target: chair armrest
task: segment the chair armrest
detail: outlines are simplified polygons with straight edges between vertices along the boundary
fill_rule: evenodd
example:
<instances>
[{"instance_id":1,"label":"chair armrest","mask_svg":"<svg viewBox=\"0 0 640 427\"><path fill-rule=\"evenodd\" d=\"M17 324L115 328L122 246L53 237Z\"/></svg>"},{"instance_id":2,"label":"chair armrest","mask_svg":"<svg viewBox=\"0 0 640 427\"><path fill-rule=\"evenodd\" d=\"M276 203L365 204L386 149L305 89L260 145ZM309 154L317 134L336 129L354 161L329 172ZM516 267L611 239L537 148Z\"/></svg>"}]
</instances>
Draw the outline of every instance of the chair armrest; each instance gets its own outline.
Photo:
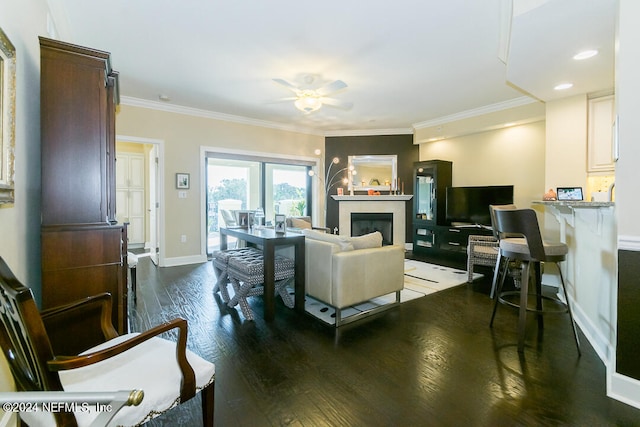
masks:
<instances>
[{"instance_id":1,"label":"chair armrest","mask_svg":"<svg viewBox=\"0 0 640 427\"><path fill-rule=\"evenodd\" d=\"M186 350L188 328L186 319L177 318L148 330L120 343L105 349L81 355L73 356L55 356L54 359L47 362L48 368L52 371L60 371L78 368L96 363L117 355L121 354L146 341L170 330L174 329L178 329L178 339L176 345L176 358L182 374L181 395L181 401L183 402L195 396L195 374L187 359Z\"/></svg>"},{"instance_id":2,"label":"chair armrest","mask_svg":"<svg viewBox=\"0 0 640 427\"><path fill-rule=\"evenodd\" d=\"M340 252L333 255L332 270L332 291L330 303L336 307L341 308L393 292L401 290L404 286L404 248L399 245L388 245L383 247Z\"/></svg>"},{"instance_id":3,"label":"chair armrest","mask_svg":"<svg viewBox=\"0 0 640 427\"><path fill-rule=\"evenodd\" d=\"M339 246L335 244L313 239L305 238L305 283L306 293L316 298L326 302L331 302L331 297L332 280L331 278L333 254L340 251Z\"/></svg>"},{"instance_id":4,"label":"chair armrest","mask_svg":"<svg viewBox=\"0 0 640 427\"><path fill-rule=\"evenodd\" d=\"M49 337L55 354L59 353L74 354L118 336L117 332L112 323L112 301L110 293L103 293L79 300L64 305L43 310L41 316ZM88 337L84 342L78 339L79 336ZM68 339L70 335L77 337L72 342Z\"/></svg>"}]
</instances>

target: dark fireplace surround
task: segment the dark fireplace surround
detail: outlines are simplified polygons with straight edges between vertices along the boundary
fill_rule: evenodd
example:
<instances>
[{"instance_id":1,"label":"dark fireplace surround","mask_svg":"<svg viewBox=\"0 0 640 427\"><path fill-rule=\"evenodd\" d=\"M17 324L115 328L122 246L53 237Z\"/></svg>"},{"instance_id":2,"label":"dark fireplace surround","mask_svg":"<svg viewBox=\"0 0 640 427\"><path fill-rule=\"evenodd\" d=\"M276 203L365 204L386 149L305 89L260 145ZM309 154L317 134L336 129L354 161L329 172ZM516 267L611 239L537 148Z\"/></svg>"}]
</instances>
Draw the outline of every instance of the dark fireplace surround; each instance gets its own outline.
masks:
<instances>
[{"instance_id":1,"label":"dark fireplace surround","mask_svg":"<svg viewBox=\"0 0 640 427\"><path fill-rule=\"evenodd\" d=\"M365 235L379 230L383 238L382 245L393 245L393 213L375 213L355 212L351 214L351 235L352 237Z\"/></svg>"}]
</instances>

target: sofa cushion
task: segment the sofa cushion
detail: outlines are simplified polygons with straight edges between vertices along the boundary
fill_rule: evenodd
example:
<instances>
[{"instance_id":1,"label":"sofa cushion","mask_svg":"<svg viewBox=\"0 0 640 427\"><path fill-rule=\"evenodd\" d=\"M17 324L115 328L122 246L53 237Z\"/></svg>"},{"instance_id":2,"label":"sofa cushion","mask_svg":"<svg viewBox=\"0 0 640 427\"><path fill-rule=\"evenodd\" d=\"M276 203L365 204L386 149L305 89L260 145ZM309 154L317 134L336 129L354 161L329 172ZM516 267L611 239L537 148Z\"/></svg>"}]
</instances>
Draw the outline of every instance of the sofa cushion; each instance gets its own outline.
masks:
<instances>
[{"instance_id":1,"label":"sofa cushion","mask_svg":"<svg viewBox=\"0 0 640 427\"><path fill-rule=\"evenodd\" d=\"M378 231L361 236L351 237L351 242L355 250L362 249L381 247L382 245L382 234Z\"/></svg>"},{"instance_id":2,"label":"sofa cushion","mask_svg":"<svg viewBox=\"0 0 640 427\"><path fill-rule=\"evenodd\" d=\"M339 246L341 251L349 251L355 249L352 243L350 237L321 232L316 231L314 230L306 229L302 231L306 238L332 243Z\"/></svg>"}]
</instances>

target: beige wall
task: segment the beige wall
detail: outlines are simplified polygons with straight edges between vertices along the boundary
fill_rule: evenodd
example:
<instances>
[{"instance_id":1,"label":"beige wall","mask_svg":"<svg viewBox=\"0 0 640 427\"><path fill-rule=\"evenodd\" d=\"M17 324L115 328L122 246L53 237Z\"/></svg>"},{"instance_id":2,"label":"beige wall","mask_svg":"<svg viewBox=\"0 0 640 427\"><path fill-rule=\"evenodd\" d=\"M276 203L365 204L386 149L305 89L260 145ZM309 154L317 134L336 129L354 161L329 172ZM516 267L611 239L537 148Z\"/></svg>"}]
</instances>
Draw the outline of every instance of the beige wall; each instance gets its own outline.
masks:
<instances>
[{"instance_id":1,"label":"beige wall","mask_svg":"<svg viewBox=\"0 0 640 427\"><path fill-rule=\"evenodd\" d=\"M16 82L15 157L15 205L0 205L0 255L8 264L19 280L32 287L38 301L40 293L40 196L40 73L39 68L40 60L39 45L37 35L46 35L46 25L47 9L45 0L28 0L17 2L9 0L0 0L0 26L16 48L17 65Z\"/></svg>"},{"instance_id":2,"label":"beige wall","mask_svg":"<svg viewBox=\"0 0 640 427\"><path fill-rule=\"evenodd\" d=\"M587 184L587 126L588 106L586 94L548 102L546 112L546 145L547 149L545 159L545 188L570 187L576 186L586 188Z\"/></svg>"},{"instance_id":3,"label":"beige wall","mask_svg":"<svg viewBox=\"0 0 640 427\"><path fill-rule=\"evenodd\" d=\"M544 191L545 123L542 121L524 125L517 126L444 140L420 144L420 160L447 160L453 162L453 186L514 185L514 201L518 206L529 207L533 200L540 200Z\"/></svg>"},{"instance_id":4,"label":"beige wall","mask_svg":"<svg viewBox=\"0 0 640 427\"><path fill-rule=\"evenodd\" d=\"M244 150L254 153L258 152L297 157L317 157L313 151L318 148L324 150L324 137L295 132L222 121L216 119L125 105L121 105L116 120L116 134L123 136L141 138L150 138L164 141L164 192L165 254L166 258L188 262L202 256L204 232L201 225L201 217L203 210L201 164L201 147L218 148L222 150ZM186 198L178 198L178 191L175 187L175 176L178 172L191 174L191 185ZM181 243L180 235L186 235L187 243Z\"/></svg>"},{"instance_id":5,"label":"beige wall","mask_svg":"<svg viewBox=\"0 0 640 427\"><path fill-rule=\"evenodd\" d=\"M15 159L15 205L0 205L0 255L9 265L13 272L22 283L31 287L38 302L40 298L41 281L40 264L40 96L39 46L37 35L46 35L47 8L45 0L0 0L0 26L15 47L17 60L16 81ZM0 392L13 390L13 381L4 357L0 355ZM7 425L15 425L15 415ZM0 409L0 418L5 414Z\"/></svg>"},{"instance_id":6,"label":"beige wall","mask_svg":"<svg viewBox=\"0 0 640 427\"><path fill-rule=\"evenodd\" d=\"M636 42L640 37L640 27L636 22L640 15L640 4L635 0L620 0L619 51L617 59L616 78L616 107L619 119L619 150L620 156L616 166L616 206L619 234L628 244L632 250L640 250L640 222L637 215L640 210L640 197L638 197L638 169L640 165L640 120L638 116L640 109L640 82L638 78L640 71L640 44Z\"/></svg>"}]
</instances>

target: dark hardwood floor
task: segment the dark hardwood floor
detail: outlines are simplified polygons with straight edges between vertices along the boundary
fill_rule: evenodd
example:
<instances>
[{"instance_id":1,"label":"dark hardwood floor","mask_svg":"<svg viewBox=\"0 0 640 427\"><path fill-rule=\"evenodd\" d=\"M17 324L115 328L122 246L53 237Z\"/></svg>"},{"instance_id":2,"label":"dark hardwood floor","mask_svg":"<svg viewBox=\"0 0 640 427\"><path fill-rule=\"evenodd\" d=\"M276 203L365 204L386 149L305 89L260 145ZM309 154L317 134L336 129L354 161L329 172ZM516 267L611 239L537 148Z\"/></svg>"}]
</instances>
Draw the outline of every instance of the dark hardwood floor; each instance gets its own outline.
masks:
<instances>
[{"instance_id":1,"label":"dark hardwood floor","mask_svg":"<svg viewBox=\"0 0 640 427\"><path fill-rule=\"evenodd\" d=\"M227 309L212 292L214 274L210 263L158 269L146 258L141 258L138 267L138 299L131 317L133 330L145 329L178 316L189 320L189 348L216 364L215 423L219 426L592 426L640 426L640 410L606 397L605 367L584 337L580 335L583 354L578 358L568 319L565 315L546 316L544 333L538 333L535 322L531 321L524 356L517 353L516 312L504 306L499 307L493 329L488 327L493 303L488 297L489 280L483 279L472 285L463 285L412 301L374 317L335 330L306 315L297 314L278 301L275 321L267 323L262 318L262 298L251 298L257 321L245 321L239 310ZM196 398L149 423L156 426L201 426L200 398Z\"/></svg>"}]
</instances>

